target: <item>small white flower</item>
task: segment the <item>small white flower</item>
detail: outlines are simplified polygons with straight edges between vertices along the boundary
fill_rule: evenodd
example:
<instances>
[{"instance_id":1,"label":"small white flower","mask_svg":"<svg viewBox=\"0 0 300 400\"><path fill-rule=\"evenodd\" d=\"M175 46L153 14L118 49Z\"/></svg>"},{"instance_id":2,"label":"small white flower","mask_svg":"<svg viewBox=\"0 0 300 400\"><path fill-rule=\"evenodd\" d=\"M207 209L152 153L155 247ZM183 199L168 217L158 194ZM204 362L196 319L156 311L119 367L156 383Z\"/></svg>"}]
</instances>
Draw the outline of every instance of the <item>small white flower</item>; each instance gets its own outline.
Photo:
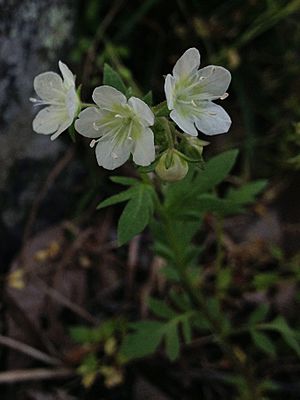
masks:
<instances>
[{"instance_id":1,"label":"small white flower","mask_svg":"<svg viewBox=\"0 0 300 400\"><path fill-rule=\"evenodd\" d=\"M227 132L231 124L231 120L229 116L222 107L213 103L212 100L223 99L228 96L226 92L231 80L230 72L224 68L219 66L208 66L199 70L200 62L200 52L195 48L189 48L177 61L173 69L173 75L168 74L166 78L164 87L171 119L185 132L193 136L197 136L197 129L207 135L214 135Z\"/></svg>"},{"instance_id":2,"label":"small white flower","mask_svg":"<svg viewBox=\"0 0 300 400\"><path fill-rule=\"evenodd\" d=\"M95 89L93 93L93 99L98 107L89 107L82 111L75 123L76 130L85 137L101 139L91 141L92 148L97 143L95 151L98 164L107 169L112 170L118 167L127 161L131 153L133 154L133 159L136 164L143 166L147 166L155 159L154 136L152 131L149 127L154 124L154 116L150 108L140 99L132 97L128 101L124 94L112 87L104 85Z\"/></svg>"},{"instance_id":3,"label":"small white flower","mask_svg":"<svg viewBox=\"0 0 300 400\"><path fill-rule=\"evenodd\" d=\"M71 125L78 111L80 101L76 92L75 81L75 77L66 65L59 60L59 68L63 77L63 79L56 73L51 71L39 74L34 80L34 88L40 99L31 98L30 100L38 105L48 105L38 113L33 121L33 130L38 133L43 134L51 134L51 140L55 139Z\"/></svg>"}]
</instances>

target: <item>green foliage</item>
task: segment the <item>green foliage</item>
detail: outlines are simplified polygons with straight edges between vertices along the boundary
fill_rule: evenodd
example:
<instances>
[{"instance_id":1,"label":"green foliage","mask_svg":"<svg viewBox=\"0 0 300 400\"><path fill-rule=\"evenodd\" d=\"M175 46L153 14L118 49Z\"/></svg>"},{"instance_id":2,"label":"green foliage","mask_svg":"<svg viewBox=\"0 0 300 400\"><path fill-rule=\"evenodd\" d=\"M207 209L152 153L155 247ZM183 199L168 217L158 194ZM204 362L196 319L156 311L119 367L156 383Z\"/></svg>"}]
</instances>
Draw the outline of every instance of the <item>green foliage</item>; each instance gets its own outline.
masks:
<instances>
[{"instance_id":1,"label":"green foliage","mask_svg":"<svg viewBox=\"0 0 300 400\"><path fill-rule=\"evenodd\" d=\"M264 324L260 326L260 329L265 330L269 330L274 331L279 333L284 341L291 349L295 351L298 356L300 357L300 348L299 341L297 336L297 332L289 326L289 325L283 316L279 316L272 321L268 323L264 323Z\"/></svg>"},{"instance_id":2,"label":"green foliage","mask_svg":"<svg viewBox=\"0 0 300 400\"><path fill-rule=\"evenodd\" d=\"M112 177L112 179L115 183L119 183L125 185L132 185L129 189L112 196L99 203L96 209L101 209L121 202L128 201L120 217L118 225L118 242L120 246L131 240L134 236L142 232L149 223L153 214L156 195L154 188L149 184L137 180L132 178L116 177Z\"/></svg>"},{"instance_id":3,"label":"green foliage","mask_svg":"<svg viewBox=\"0 0 300 400\"><path fill-rule=\"evenodd\" d=\"M149 91L142 99L147 105L151 107L153 104L153 95L152 91Z\"/></svg>"},{"instance_id":4,"label":"green foliage","mask_svg":"<svg viewBox=\"0 0 300 400\"><path fill-rule=\"evenodd\" d=\"M91 328L83 326L77 326L70 328L69 333L70 331L70 336L74 342L81 344L96 344L102 341L106 340L112 336L117 332L123 332L125 329L125 321L121 319L115 319L109 320L103 322L100 326Z\"/></svg>"},{"instance_id":5,"label":"green foliage","mask_svg":"<svg viewBox=\"0 0 300 400\"><path fill-rule=\"evenodd\" d=\"M155 194L153 187L147 184L142 183L138 185L136 185L131 189L136 189L124 209L119 220L118 227L118 242L120 246L126 243L136 235L144 230L149 223L152 216L154 210L154 206Z\"/></svg>"},{"instance_id":6,"label":"green foliage","mask_svg":"<svg viewBox=\"0 0 300 400\"><path fill-rule=\"evenodd\" d=\"M250 331L252 339L255 345L260 349L269 355L273 357L277 356L276 355L276 348L272 341L269 339L267 335L261 332L254 330Z\"/></svg>"},{"instance_id":7,"label":"green foliage","mask_svg":"<svg viewBox=\"0 0 300 400\"><path fill-rule=\"evenodd\" d=\"M164 342L166 355L172 362L178 358L180 351L180 336L181 332L185 343L188 344L191 342L192 334L192 321L195 311L191 310L183 312L178 312L169 306L163 301L156 299L150 299L149 304L149 308L155 316L163 320L164 321L141 321L130 325L134 333L127 335L122 345L121 350L122 354L129 359L143 357L154 353L160 344Z\"/></svg>"},{"instance_id":8,"label":"green foliage","mask_svg":"<svg viewBox=\"0 0 300 400\"><path fill-rule=\"evenodd\" d=\"M104 85L108 85L113 87L121 92L126 95L127 93L127 89L122 79L118 73L111 67L107 64L104 65L103 83Z\"/></svg>"}]
</instances>

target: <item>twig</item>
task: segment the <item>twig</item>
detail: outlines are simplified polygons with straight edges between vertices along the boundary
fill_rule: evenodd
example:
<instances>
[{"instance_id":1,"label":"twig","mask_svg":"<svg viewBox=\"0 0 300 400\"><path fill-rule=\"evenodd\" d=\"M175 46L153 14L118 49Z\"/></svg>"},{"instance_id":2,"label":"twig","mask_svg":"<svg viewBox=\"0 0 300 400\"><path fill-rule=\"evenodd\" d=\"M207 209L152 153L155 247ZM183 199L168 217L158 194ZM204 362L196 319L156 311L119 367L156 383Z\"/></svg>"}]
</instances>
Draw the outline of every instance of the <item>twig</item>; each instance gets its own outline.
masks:
<instances>
[{"instance_id":1,"label":"twig","mask_svg":"<svg viewBox=\"0 0 300 400\"><path fill-rule=\"evenodd\" d=\"M21 260L22 256L25 246L25 244L29 238L31 234L32 228L36 219L40 205L42 201L53 184L57 178L67 165L72 159L74 155L74 149L75 148L71 147L50 172L44 184L39 192L35 198L33 203L31 209L24 231L23 236L21 254Z\"/></svg>"},{"instance_id":2,"label":"twig","mask_svg":"<svg viewBox=\"0 0 300 400\"><path fill-rule=\"evenodd\" d=\"M83 67L82 80L83 83L87 82L91 74L91 72L96 55L97 48L98 44L101 40L106 30L109 26L113 19L120 9L125 0L116 0L110 9L108 13L104 18L99 26L98 30L97 30L93 41L87 53L85 62Z\"/></svg>"},{"instance_id":3,"label":"twig","mask_svg":"<svg viewBox=\"0 0 300 400\"><path fill-rule=\"evenodd\" d=\"M36 369L16 370L5 372L0 373L0 383L7 383L5 384L20 382L29 381L33 381L53 379L63 379L71 377L76 375L76 372L74 370L66 368L52 369L47 369L39 368L41 369Z\"/></svg>"},{"instance_id":4,"label":"twig","mask_svg":"<svg viewBox=\"0 0 300 400\"><path fill-rule=\"evenodd\" d=\"M0 344L7 347L12 348L12 349L23 353L31 357L44 362L51 365L56 366L60 365L63 363L58 359L53 357L24 343L18 341L14 339L1 335L0 336Z\"/></svg>"},{"instance_id":5,"label":"twig","mask_svg":"<svg viewBox=\"0 0 300 400\"><path fill-rule=\"evenodd\" d=\"M127 267L128 265L127 272L128 270L127 277L126 298L129 299L131 298L135 275L138 264L139 258L139 249L141 236L139 235L138 235L130 242L129 247L128 258Z\"/></svg>"},{"instance_id":6,"label":"twig","mask_svg":"<svg viewBox=\"0 0 300 400\"><path fill-rule=\"evenodd\" d=\"M73 303L55 289L47 286L40 278L36 278L39 280L40 287L44 290L44 292L50 296L59 303L62 304L81 317L90 323L93 323L91 324L96 325L100 322L95 318L88 312L78 305Z\"/></svg>"}]
</instances>

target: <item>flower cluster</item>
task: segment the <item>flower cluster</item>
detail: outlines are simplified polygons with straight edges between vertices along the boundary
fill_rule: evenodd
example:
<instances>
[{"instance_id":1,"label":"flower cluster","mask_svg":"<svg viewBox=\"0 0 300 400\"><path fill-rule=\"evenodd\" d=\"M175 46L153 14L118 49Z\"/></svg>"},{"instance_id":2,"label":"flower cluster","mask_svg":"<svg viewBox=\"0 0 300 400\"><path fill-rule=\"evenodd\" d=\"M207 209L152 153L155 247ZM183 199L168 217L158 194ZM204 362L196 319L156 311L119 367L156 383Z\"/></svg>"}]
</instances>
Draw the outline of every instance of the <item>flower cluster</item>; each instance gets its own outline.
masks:
<instances>
[{"instance_id":1,"label":"flower cluster","mask_svg":"<svg viewBox=\"0 0 300 400\"><path fill-rule=\"evenodd\" d=\"M134 163L140 166L152 166L163 180L168 180L168 169L171 182L182 177L187 173L189 158L176 148L179 140L189 142L189 138L194 137L192 144L200 149L197 154L201 155L204 142L196 138L198 131L207 135L214 135L227 132L231 124L231 119L222 107L212 101L227 98L227 91L231 78L229 71L219 66L208 66L200 69L200 53L196 48L190 48L178 59L171 74L166 75L164 87L166 102L151 109L143 100L132 96L128 98L113 86L103 85L95 88L92 97L95 104L82 104L76 91L75 77L65 64L58 62L62 77L53 72L46 72L39 75L34 79L34 88L40 99L31 99L36 105L47 105L37 115L33 122L33 131L42 134L50 134L53 141L74 123L75 129L78 133L91 139L91 147L95 147L97 163L107 169L112 170L122 165L132 156ZM160 143L160 135L156 135L156 131L165 131L166 140ZM176 125L184 132L178 132ZM164 108L168 112L161 112Z\"/></svg>"}]
</instances>

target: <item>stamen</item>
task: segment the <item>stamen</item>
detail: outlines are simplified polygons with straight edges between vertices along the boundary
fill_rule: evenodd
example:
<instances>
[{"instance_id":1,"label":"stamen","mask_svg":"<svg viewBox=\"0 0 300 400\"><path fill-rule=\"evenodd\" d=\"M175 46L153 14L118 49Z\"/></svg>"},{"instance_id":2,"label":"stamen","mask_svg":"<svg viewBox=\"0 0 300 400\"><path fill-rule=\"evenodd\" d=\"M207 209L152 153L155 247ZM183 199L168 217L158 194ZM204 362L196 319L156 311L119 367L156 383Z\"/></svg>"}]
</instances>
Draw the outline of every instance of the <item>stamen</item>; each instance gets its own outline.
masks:
<instances>
[{"instance_id":1,"label":"stamen","mask_svg":"<svg viewBox=\"0 0 300 400\"><path fill-rule=\"evenodd\" d=\"M130 141L132 141L134 139L130 136L129 135L127 139Z\"/></svg>"},{"instance_id":2,"label":"stamen","mask_svg":"<svg viewBox=\"0 0 300 400\"><path fill-rule=\"evenodd\" d=\"M226 91L220 98L220 100L222 100L226 99L229 95Z\"/></svg>"},{"instance_id":3,"label":"stamen","mask_svg":"<svg viewBox=\"0 0 300 400\"><path fill-rule=\"evenodd\" d=\"M197 105L194 100L191 100L191 104L195 107L197 107Z\"/></svg>"},{"instance_id":4,"label":"stamen","mask_svg":"<svg viewBox=\"0 0 300 400\"><path fill-rule=\"evenodd\" d=\"M118 157L119 156L115 153L113 152L112 151L111 156L113 159L117 159Z\"/></svg>"},{"instance_id":5,"label":"stamen","mask_svg":"<svg viewBox=\"0 0 300 400\"><path fill-rule=\"evenodd\" d=\"M119 114L115 114L115 118L123 118L123 116Z\"/></svg>"},{"instance_id":6,"label":"stamen","mask_svg":"<svg viewBox=\"0 0 300 400\"><path fill-rule=\"evenodd\" d=\"M90 143L90 147L93 148L97 142L99 142L100 139L95 140L94 138Z\"/></svg>"}]
</instances>

